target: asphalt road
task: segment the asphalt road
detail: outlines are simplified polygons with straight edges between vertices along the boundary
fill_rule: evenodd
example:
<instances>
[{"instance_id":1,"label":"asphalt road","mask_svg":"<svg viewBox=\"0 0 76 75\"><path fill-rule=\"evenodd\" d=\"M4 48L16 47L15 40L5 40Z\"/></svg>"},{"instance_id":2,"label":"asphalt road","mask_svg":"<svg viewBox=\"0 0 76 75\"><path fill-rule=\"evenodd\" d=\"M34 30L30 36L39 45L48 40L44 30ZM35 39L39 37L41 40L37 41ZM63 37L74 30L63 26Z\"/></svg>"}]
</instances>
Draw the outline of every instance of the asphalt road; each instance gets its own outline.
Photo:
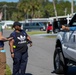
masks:
<instances>
[{"instance_id":1,"label":"asphalt road","mask_svg":"<svg viewBox=\"0 0 76 75\"><path fill-rule=\"evenodd\" d=\"M53 64L53 55L55 47L55 42L56 38L49 38L37 36L31 36L33 42L33 46L31 47L29 47L29 56L28 60L27 71L26 70L27 75L56 75L56 74L52 72L54 71ZM5 42L6 55L7 59L7 63L10 67L12 71L12 66L13 62L11 57L10 54L8 42ZM11 32L11 30L7 30L9 31L4 30L4 36L7 36L5 37L9 36L9 35ZM68 73L67 75L69 75Z\"/></svg>"}]
</instances>

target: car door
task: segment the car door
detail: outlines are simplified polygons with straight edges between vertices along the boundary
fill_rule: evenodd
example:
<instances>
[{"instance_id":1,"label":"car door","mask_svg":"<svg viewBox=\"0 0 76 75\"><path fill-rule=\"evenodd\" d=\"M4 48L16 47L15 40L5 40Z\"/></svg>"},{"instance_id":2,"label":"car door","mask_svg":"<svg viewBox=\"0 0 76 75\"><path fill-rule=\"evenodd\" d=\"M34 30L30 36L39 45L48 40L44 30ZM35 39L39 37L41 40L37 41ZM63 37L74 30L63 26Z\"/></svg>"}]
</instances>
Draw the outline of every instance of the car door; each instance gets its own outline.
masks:
<instances>
[{"instance_id":1,"label":"car door","mask_svg":"<svg viewBox=\"0 0 76 75\"><path fill-rule=\"evenodd\" d=\"M34 25L35 24L31 22L30 24L29 22L29 29L31 29L32 30Z\"/></svg>"},{"instance_id":2,"label":"car door","mask_svg":"<svg viewBox=\"0 0 76 75\"><path fill-rule=\"evenodd\" d=\"M35 22L31 23L31 29L33 29L34 31L35 27L35 23L33 23Z\"/></svg>"},{"instance_id":3,"label":"car door","mask_svg":"<svg viewBox=\"0 0 76 75\"><path fill-rule=\"evenodd\" d=\"M29 28L29 23L24 23L23 26L24 31L25 30Z\"/></svg>"},{"instance_id":4,"label":"car door","mask_svg":"<svg viewBox=\"0 0 76 75\"><path fill-rule=\"evenodd\" d=\"M69 59L70 58L72 61L73 59L76 60L76 31L71 31L71 33L69 37L69 40L67 44L66 51L65 51Z\"/></svg>"},{"instance_id":5,"label":"car door","mask_svg":"<svg viewBox=\"0 0 76 75\"><path fill-rule=\"evenodd\" d=\"M39 23L35 23L35 25L36 29L40 29L41 28Z\"/></svg>"},{"instance_id":6,"label":"car door","mask_svg":"<svg viewBox=\"0 0 76 75\"><path fill-rule=\"evenodd\" d=\"M40 29L41 28L39 23L38 22L34 22L33 25L33 29Z\"/></svg>"},{"instance_id":7,"label":"car door","mask_svg":"<svg viewBox=\"0 0 76 75\"><path fill-rule=\"evenodd\" d=\"M71 33L67 31L68 32L62 32L63 34L62 38L63 36L62 41L63 53L66 54L67 53L66 50L69 45L69 38L71 34Z\"/></svg>"},{"instance_id":8,"label":"car door","mask_svg":"<svg viewBox=\"0 0 76 75\"><path fill-rule=\"evenodd\" d=\"M63 51L64 55L66 58L70 58L72 61L72 59L76 60L76 31L71 31L67 32L64 32L63 37L63 42L62 47L63 45Z\"/></svg>"}]
</instances>

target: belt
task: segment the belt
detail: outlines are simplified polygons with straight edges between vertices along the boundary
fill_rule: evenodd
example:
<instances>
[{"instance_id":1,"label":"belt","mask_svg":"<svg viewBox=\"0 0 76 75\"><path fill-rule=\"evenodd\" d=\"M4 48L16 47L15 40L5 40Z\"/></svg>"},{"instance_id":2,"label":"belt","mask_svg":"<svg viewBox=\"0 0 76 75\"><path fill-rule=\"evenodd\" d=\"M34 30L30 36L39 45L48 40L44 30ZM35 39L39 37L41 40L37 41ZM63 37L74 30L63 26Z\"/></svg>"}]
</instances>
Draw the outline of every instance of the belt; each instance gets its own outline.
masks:
<instances>
[{"instance_id":1,"label":"belt","mask_svg":"<svg viewBox=\"0 0 76 75\"><path fill-rule=\"evenodd\" d=\"M5 53L7 51L5 50L0 50L0 52Z\"/></svg>"}]
</instances>

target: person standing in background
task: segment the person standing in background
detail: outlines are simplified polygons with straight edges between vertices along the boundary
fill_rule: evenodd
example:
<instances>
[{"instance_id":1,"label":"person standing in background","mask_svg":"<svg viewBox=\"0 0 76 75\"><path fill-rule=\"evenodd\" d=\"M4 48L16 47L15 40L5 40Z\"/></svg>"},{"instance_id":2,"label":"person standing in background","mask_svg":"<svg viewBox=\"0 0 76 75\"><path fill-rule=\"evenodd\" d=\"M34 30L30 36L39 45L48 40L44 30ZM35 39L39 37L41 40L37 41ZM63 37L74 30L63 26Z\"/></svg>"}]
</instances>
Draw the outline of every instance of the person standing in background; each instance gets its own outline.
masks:
<instances>
[{"instance_id":1,"label":"person standing in background","mask_svg":"<svg viewBox=\"0 0 76 75\"><path fill-rule=\"evenodd\" d=\"M59 30L58 21L55 19L54 18L53 25L53 32L55 33L59 32L60 28Z\"/></svg>"},{"instance_id":2,"label":"person standing in background","mask_svg":"<svg viewBox=\"0 0 76 75\"><path fill-rule=\"evenodd\" d=\"M52 23L51 25L49 21L48 24L47 29L47 33L48 33L52 32L53 28Z\"/></svg>"}]
</instances>

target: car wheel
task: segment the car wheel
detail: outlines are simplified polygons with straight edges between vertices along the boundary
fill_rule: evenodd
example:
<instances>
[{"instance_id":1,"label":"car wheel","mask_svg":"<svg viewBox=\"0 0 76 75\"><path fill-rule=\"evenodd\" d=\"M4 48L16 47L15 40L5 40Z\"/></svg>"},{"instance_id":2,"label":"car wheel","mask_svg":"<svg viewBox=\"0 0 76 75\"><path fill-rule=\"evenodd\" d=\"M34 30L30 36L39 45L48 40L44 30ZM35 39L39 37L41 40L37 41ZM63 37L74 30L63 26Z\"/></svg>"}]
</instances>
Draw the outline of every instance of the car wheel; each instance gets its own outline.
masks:
<instances>
[{"instance_id":1,"label":"car wheel","mask_svg":"<svg viewBox=\"0 0 76 75\"><path fill-rule=\"evenodd\" d=\"M60 47L57 47L54 53L54 68L56 73L58 74L62 74L67 72L68 67L64 57L63 56L62 51L61 53Z\"/></svg>"},{"instance_id":2,"label":"car wheel","mask_svg":"<svg viewBox=\"0 0 76 75\"><path fill-rule=\"evenodd\" d=\"M43 31L43 28L40 28L40 31Z\"/></svg>"}]
</instances>

